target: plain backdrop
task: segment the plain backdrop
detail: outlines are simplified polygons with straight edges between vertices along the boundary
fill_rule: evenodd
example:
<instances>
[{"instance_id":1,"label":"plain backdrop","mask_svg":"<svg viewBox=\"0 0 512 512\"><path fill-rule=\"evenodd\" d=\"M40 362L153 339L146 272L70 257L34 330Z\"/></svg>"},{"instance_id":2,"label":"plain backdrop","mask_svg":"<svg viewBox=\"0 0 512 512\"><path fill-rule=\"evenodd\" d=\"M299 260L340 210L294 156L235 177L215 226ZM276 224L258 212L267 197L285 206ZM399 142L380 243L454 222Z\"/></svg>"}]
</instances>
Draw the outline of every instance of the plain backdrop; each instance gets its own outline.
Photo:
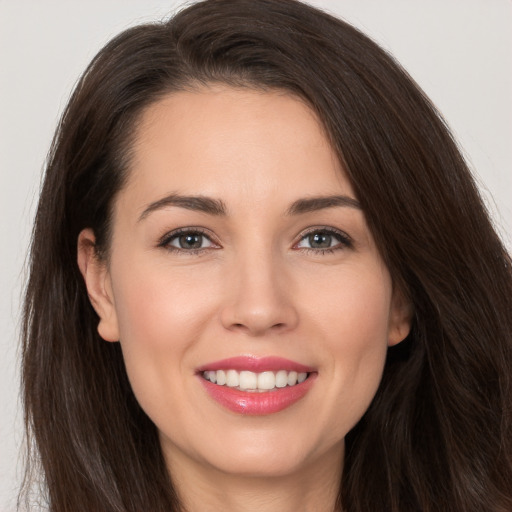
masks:
<instances>
[{"instance_id":1,"label":"plain backdrop","mask_svg":"<svg viewBox=\"0 0 512 512\"><path fill-rule=\"evenodd\" d=\"M23 439L22 418L19 405L19 307L25 275L24 264L44 161L58 118L77 79L93 56L112 36L132 25L164 17L178 8L184 2L151 0L0 0L0 333L0 503L0 512L13 511L23 463L19 456ZM474 173L500 232L511 248L512 203L512 1L505 0L317 0L311 2L353 23L395 55L441 110L453 131Z\"/></svg>"}]
</instances>

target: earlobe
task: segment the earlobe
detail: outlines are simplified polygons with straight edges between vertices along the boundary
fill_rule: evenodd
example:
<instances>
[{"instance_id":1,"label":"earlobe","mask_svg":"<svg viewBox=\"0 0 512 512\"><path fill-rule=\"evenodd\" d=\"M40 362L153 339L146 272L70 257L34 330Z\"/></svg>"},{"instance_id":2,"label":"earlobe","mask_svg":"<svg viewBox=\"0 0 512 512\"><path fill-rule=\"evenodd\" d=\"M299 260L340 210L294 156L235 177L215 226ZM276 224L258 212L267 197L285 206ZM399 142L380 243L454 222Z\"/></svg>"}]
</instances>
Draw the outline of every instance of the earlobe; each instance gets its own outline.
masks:
<instances>
[{"instance_id":1,"label":"earlobe","mask_svg":"<svg viewBox=\"0 0 512 512\"><path fill-rule=\"evenodd\" d=\"M404 295L401 291L395 289L393 293L388 336L388 346L393 346L403 341L408 335L411 328L414 311L413 305L409 298Z\"/></svg>"},{"instance_id":2,"label":"earlobe","mask_svg":"<svg viewBox=\"0 0 512 512\"><path fill-rule=\"evenodd\" d=\"M86 228L80 232L78 239L77 252L77 262L88 292L89 299L92 305L99 317L98 332L103 339L107 341L114 342L119 340L119 332L116 312L110 277L106 263L100 260L96 250L94 233L92 229Z\"/></svg>"}]
</instances>

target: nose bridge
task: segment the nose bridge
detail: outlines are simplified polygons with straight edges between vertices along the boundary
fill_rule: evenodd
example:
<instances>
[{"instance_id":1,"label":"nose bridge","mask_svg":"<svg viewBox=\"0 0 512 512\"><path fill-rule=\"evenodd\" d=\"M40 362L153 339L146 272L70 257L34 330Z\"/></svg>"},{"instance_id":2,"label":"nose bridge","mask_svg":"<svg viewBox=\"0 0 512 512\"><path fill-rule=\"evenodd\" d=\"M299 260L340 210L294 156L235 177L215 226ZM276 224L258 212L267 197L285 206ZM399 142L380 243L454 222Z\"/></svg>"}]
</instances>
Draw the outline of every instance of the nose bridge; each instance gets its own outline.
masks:
<instances>
[{"instance_id":1,"label":"nose bridge","mask_svg":"<svg viewBox=\"0 0 512 512\"><path fill-rule=\"evenodd\" d=\"M247 246L238 250L234 256L229 270L232 293L230 293L222 314L222 320L225 327L231 330L235 329L244 331L248 334L255 336L265 334L270 330L275 331L283 331L294 327L299 319L292 300L285 266L279 254L268 242L264 244L260 244L256 247Z\"/></svg>"}]
</instances>

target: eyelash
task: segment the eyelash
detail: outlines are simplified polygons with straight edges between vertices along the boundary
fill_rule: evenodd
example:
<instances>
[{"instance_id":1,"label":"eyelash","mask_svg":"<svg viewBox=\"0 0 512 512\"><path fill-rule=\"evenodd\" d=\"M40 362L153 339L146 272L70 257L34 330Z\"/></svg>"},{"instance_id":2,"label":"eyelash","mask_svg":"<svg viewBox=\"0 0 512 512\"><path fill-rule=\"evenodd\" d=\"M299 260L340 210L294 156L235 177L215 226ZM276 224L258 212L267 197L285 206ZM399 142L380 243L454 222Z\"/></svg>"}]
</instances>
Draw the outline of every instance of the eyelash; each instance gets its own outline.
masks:
<instances>
[{"instance_id":1,"label":"eyelash","mask_svg":"<svg viewBox=\"0 0 512 512\"><path fill-rule=\"evenodd\" d=\"M199 235L209 240L216 249L220 246L212 240L212 236L205 230L201 228L191 227L181 228L172 231L164 235L158 242L158 247L161 247L171 252L190 255L199 255L206 251L211 249L211 247L200 248L196 249L187 249L171 246L171 242L181 236L186 235Z\"/></svg>"},{"instance_id":2,"label":"eyelash","mask_svg":"<svg viewBox=\"0 0 512 512\"><path fill-rule=\"evenodd\" d=\"M333 237L337 240L338 244L332 247L324 248L306 248L308 247L297 248L297 250L302 250L315 255L322 254L331 254L340 250L353 248L353 241L347 234L342 231L330 227L316 226L318 227L311 228L300 234L299 242L294 245L294 248L306 238L316 234L321 234Z\"/></svg>"},{"instance_id":3,"label":"eyelash","mask_svg":"<svg viewBox=\"0 0 512 512\"><path fill-rule=\"evenodd\" d=\"M316 255L321 254L330 254L340 250L353 247L352 239L345 233L331 227L325 227L319 226L310 229L300 234L299 241L293 245L295 249L304 251ZM220 248L219 244L213 241L211 235L205 230L201 228L191 227L177 229L165 234L158 242L158 247L161 247L171 252L190 255L200 255L206 251L212 249L212 247L207 247L195 249L187 249L172 246L171 242L183 235L199 235L204 237L209 240L214 249ZM338 241L338 244L332 247L325 248L297 247L303 240L315 234L321 234L333 237Z\"/></svg>"}]
</instances>

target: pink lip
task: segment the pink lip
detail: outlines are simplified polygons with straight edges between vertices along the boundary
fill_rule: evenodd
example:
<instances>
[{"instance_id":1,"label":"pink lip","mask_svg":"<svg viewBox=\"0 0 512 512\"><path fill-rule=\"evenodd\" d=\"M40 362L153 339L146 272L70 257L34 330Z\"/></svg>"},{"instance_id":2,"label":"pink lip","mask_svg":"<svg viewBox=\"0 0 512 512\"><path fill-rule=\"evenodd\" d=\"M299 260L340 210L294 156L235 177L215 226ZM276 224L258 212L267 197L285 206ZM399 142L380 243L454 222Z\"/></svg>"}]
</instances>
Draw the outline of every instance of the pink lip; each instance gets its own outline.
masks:
<instances>
[{"instance_id":1,"label":"pink lip","mask_svg":"<svg viewBox=\"0 0 512 512\"><path fill-rule=\"evenodd\" d=\"M224 407L233 412L246 415L266 415L282 411L302 399L312 387L317 376L315 369L289 360L277 357L271 357L259 358L247 356L242 356L222 360L207 364L198 368L197 373L199 380L210 397ZM230 368L239 371L246 370L256 372L285 370L310 373L308 378L302 383L265 392L243 391L223 385L218 385L211 382L202 377L203 371L229 370Z\"/></svg>"},{"instance_id":2,"label":"pink lip","mask_svg":"<svg viewBox=\"0 0 512 512\"><path fill-rule=\"evenodd\" d=\"M206 364L198 368L197 372L224 370L233 369L239 371L251 371L257 373L265 371L277 371L282 370L312 373L315 369L281 357L263 357L261 358L253 356L239 356L221 360Z\"/></svg>"},{"instance_id":3,"label":"pink lip","mask_svg":"<svg viewBox=\"0 0 512 512\"><path fill-rule=\"evenodd\" d=\"M247 415L266 415L282 411L303 398L312 386L315 380L317 374L311 374L303 383L266 392L246 392L242 391L222 385L215 384L201 377L199 377L201 383L210 397L223 406L236 413Z\"/></svg>"}]
</instances>

